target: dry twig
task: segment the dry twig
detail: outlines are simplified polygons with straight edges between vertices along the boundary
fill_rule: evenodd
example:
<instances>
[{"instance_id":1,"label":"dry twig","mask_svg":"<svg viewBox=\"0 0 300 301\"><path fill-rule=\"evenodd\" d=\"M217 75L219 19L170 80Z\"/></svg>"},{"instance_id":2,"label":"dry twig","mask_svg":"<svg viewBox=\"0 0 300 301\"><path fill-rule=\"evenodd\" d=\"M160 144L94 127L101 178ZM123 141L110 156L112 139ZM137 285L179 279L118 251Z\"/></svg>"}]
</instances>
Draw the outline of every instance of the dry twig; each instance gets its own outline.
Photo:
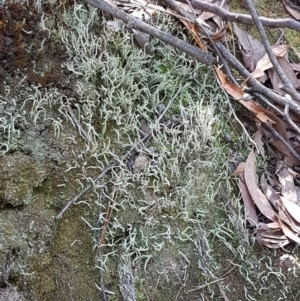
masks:
<instances>
[{"instance_id":1,"label":"dry twig","mask_svg":"<svg viewBox=\"0 0 300 301\"><path fill-rule=\"evenodd\" d=\"M284 107L288 104L290 105L290 109L296 114L300 117L300 106L294 101L288 102L285 98L281 96L269 89L252 77L247 69L234 57L222 43L218 42L216 44L219 50L226 59L239 73L241 75L246 79L248 78L248 84L253 88L252 92L254 93L261 94L267 98L267 99L271 100L275 103L279 104L280 106Z\"/></svg>"},{"instance_id":2,"label":"dry twig","mask_svg":"<svg viewBox=\"0 0 300 301\"><path fill-rule=\"evenodd\" d=\"M225 20L228 21L241 23L243 24L254 25L251 15L233 13L228 11L224 9L219 6L198 0L189 0L194 8L213 13L221 17ZM264 17L259 17L259 19L263 25L267 27L278 28L287 28L295 30L300 32L300 23L295 20L291 19L272 19Z\"/></svg>"},{"instance_id":3,"label":"dry twig","mask_svg":"<svg viewBox=\"0 0 300 301\"><path fill-rule=\"evenodd\" d=\"M193 46L188 43L173 36L156 28L145 23L131 16L117 8L113 7L103 0L84 0L95 7L100 9L104 12L119 19L126 23L128 27L136 29L148 34L166 43L171 45L184 52L190 55L201 62L207 65L211 65L215 62L215 58L211 54L202 52L199 48Z\"/></svg>"},{"instance_id":4,"label":"dry twig","mask_svg":"<svg viewBox=\"0 0 300 301\"><path fill-rule=\"evenodd\" d=\"M266 34L262 24L257 13L253 3L252 0L244 0L252 16L253 20L261 38L261 41L272 64L274 69L278 75L281 80L283 85L282 89L288 93L292 96L294 100L300 102L300 95L293 86L287 76L282 69L282 68L278 62L269 42Z\"/></svg>"},{"instance_id":5,"label":"dry twig","mask_svg":"<svg viewBox=\"0 0 300 301\"><path fill-rule=\"evenodd\" d=\"M75 114L71 107L69 102L67 98L66 103L66 108L68 113L75 124L78 128L83 137L86 139L87 143L91 143L92 145L92 142L89 136L85 130L84 130Z\"/></svg>"}]
</instances>

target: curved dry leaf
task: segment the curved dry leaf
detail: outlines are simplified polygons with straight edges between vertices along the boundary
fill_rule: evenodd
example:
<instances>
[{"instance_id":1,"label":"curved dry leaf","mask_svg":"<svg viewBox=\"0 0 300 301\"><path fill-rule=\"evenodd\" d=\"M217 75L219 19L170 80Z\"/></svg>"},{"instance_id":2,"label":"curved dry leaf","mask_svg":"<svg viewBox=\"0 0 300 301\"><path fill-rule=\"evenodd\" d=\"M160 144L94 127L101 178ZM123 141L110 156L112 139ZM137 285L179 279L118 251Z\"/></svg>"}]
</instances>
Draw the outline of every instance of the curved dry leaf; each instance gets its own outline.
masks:
<instances>
[{"instance_id":1,"label":"curved dry leaf","mask_svg":"<svg viewBox=\"0 0 300 301\"><path fill-rule=\"evenodd\" d=\"M275 222L277 219L276 214L273 208L269 202L266 197L257 185L256 180L256 175L255 156L253 151L252 149L248 156L245 166L245 182L249 191L250 194L254 202L262 214L266 216L269 219Z\"/></svg>"},{"instance_id":2,"label":"curved dry leaf","mask_svg":"<svg viewBox=\"0 0 300 301\"><path fill-rule=\"evenodd\" d=\"M263 45L256 39L251 36L245 31L241 29L234 23L234 31L240 45L242 58L245 66L250 72L252 72L260 59L262 58L265 53L265 50Z\"/></svg>"},{"instance_id":3,"label":"curved dry leaf","mask_svg":"<svg viewBox=\"0 0 300 301\"><path fill-rule=\"evenodd\" d=\"M257 122L256 121L257 131L255 133L254 140L259 151L262 157L265 158L264 145L263 141L262 140L261 124Z\"/></svg>"},{"instance_id":4,"label":"curved dry leaf","mask_svg":"<svg viewBox=\"0 0 300 301\"><path fill-rule=\"evenodd\" d=\"M249 225L256 226L258 223L258 218L255 206L252 198L245 183L244 174L245 173L240 173L239 176L239 187L244 205L245 209L245 214L247 221L251 224Z\"/></svg>"},{"instance_id":5,"label":"curved dry leaf","mask_svg":"<svg viewBox=\"0 0 300 301\"><path fill-rule=\"evenodd\" d=\"M235 171L230 175L230 177L237 176L241 173L245 172L244 171L245 166L245 162L241 162L237 167Z\"/></svg>"},{"instance_id":6,"label":"curved dry leaf","mask_svg":"<svg viewBox=\"0 0 300 301\"><path fill-rule=\"evenodd\" d=\"M296 7L297 9L297 7L292 1L288 0L285 0L283 1L287 11L292 15L295 19L300 20L300 17L299 6L297 11Z\"/></svg>"},{"instance_id":7,"label":"curved dry leaf","mask_svg":"<svg viewBox=\"0 0 300 301\"><path fill-rule=\"evenodd\" d=\"M298 160L293 156L289 150L280 140L276 138L272 134L265 129L263 129L263 133L265 137L269 138L269 135L271 135L275 138L269 141L274 147L286 156L284 160L285 164L288 166L292 167L300 164L299 160ZM289 143L290 143L286 128L282 120L277 116L273 113L269 111L262 108L261 110L271 119L274 120L274 124L271 126ZM290 112L292 117L292 112ZM295 151L297 151L295 146Z\"/></svg>"},{"instance_id":8,"label":"curved dry leaf","mask_svg":"<svg viewBox=\"0 0 300 301\"><path fill-rule=\"evenodd\" d=\"M248 101L243 100L243 97L244 93L242 89L227 79L225 75L220 69L216 68L215 69L222 86L230 96L231 96L245 107L250 111L262 122L275 124L275 121L266 114L265 115L265 110L253 101L252 100Z\"/></svg>"},{"instance_id":9,"label":"curved dry leaf","mask_svg":"<svg viewBox=\"0 0 300 301\"><path fill-rule=\"evenodd\" d=\"M272 125L277 132L288 142L289 142L288 136L286 130L286 129L281 119L273 113L269 111L262 108L261 110L271 119L274 120L274 124Z\"/></svg>"},{"instance_id":10,"label":"curved dry leaf","mask_svg":"<svg viewBox=\"0 0 300 301\"><path fill-rule=\"evenodd\" d=\"M264 75L264 71L265 71L273 67L272 63L271 63L269 58L267 54L265 54L258 62L255 69L251 74L252 77L257 78L258 78ZM288 47L284 45L276 45L272 47L272 49L276 57L282 57L286 54Z\"/></svg>"},{"instance_id":11,"label":"curved dry leaf","mask_svg":"<svg viewBox=\"0 0 300 301\"><path fill-rule=\"evenodd\" d=\"M282 161L278 160L278 161L282 162L283 165L278 172L278 178L281 185L281 193L284 198L296 204L297 202L297 194L296 189L293 178L290 174L287 167L286 167ZM300 211L300 206L299 209Z\"/></svg>"},{"instance_id":12,"label":"curved dry leaf","mask_svg":"<svg viewBox=\"0 0 300 301\"><path fill-rule=\"evenodd\" d=\"M261 224L259 225L257 229L257 234L256 238L259 244L274 249L282 247L286 245L290 242L287 237L282 230L281 225L277 222L273 222L275 223Z\"/></svg>"},{"instance_id":13,"label":"curved dry leaf","mask_svg":"<svg viewBox=\"0 0 300 301\"><path fill-rule=\"evenodd\" d=\"M283 205L287 210L290 215L299 223L300 223L300 206L290 201L283 197L281 197L281 200Z\"/></svg>"},{"instance_id":14,"label":"curved dry leaf","mask_svg":"<svg viewBox=\"0 0 300 301\"><path fill-rule=\"evenodd\" d=\"M282 230L286 236L298 244L300 244L300 237L293 231L283 222L279 220Z\"/></svg>"},{"instance_id":15,"label":"curved dry leaf","mask_svg":"<svg viewBox=\"0 0 300 301\"><path fill-rule=\"evenodd\" d=\"M299 83L296 75L293 69L291 64L283 57L278 57L278 62L284 72L291 83L295 89L299 89ZM283 95L286 93L281 89L282 83L282 82L276 71L272 68L268 70L269 77L272 84L274 90L280 94Z\"/></svg>"},{"instance_id":16,"label":"curved dry leaf","mask_svg":"<svg viewBox=\"0 0 300 301\"><path fill-rule=\"evenodd\" d=\"M260 181L261 187L263 191L267 198L276 209L278 209L279 205L281 204L280 197L277 192L273 187L268 184L264 174L262 174Z\"/></svg>"}]
</instances>

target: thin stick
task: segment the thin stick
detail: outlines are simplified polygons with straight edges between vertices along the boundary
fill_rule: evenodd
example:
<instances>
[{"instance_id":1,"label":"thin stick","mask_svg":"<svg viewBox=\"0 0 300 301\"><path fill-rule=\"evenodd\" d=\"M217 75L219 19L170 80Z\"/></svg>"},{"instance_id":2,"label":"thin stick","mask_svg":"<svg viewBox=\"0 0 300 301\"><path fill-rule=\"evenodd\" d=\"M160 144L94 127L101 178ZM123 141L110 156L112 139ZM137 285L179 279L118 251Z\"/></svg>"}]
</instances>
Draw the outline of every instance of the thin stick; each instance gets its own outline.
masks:
<instances>
[{"instance_id":1,"label":"thin stick","mask_svg":"<svg viewBox=\"0 0 300 301\"><path fill-rule=\"evenodd\" d=\"M268 124L266 123L261 124L269 131L285 145L293 156L298 160L300 161L300 156L292 147L275 129Z\"/></svg>"},{"instance_id":2,"label":"thin stick","mask_svg":"<svg viewBox=\"0 0 300 301\"><path fill-rule=\"evenodd\" d=\"M68 100L67 98L66 103L66 108L69 115L75 124L78 128L83 137L85 138L87 142L92 144L92 142L89 136L85 130L84 130L79 121L77 117L72 109Z\"/></svg>"},{"instance_id":3,"label":"thin stick","mask_svg":"<svg viewBox=\"0 0 300 301\"><path fill-rule=\"evenodd\" d=\"M300 101L300 94L299 94L291 83L287 76L284 72L277 59L272 49L262 24L257 13L254 5L252 1L253 0L244 0L248 8L250 13L252 16L253 20L261 38L261 41L272 64L274 69L283 83L283 89L292 96L294 100Z\"/></svg>"},{"instance_id":4,"label":"thin stick","mask_svg":"<svg viewBox=\"0 0 300 301\"><path fill-rule=\"evenodd\" d=\"M293 122L289 115L289 107L288 103L285 107L283 116L284 118L295 132L299 134L300 134L300 130L298 126Z\"/></svg>"},{"instance_id":5,"label":"thin stick","mask_svg":"<svg viewBox=\"0 0 300 301\"><path fill-rule=\"evenodd\" d=\"M222 17L222 19L228 21L241 23L243 24L254 25L251 15L233 13L226 10L217 5L213 4L209 4L209 3L198 0L189 0L194 8L213 13L218 16ZM300 32L300 23L290 18L288 19L274 19L263 17L259 17L259 19L263 25L267 27L278 28L289 28Z\"/></svg>"},{"instance_id":6,"label":"thin stick","mask_svg":"<svg viewBox=\"0 0 300 301\"><path fill-rule=\"evenodd\" d=\"M220 60L223 65L227 75L228 75L231 81L237 85L238 85L237 81L235 80L226 61L223 57L221 53L219 51L211 37L208 33L207 31L201 23L195 21L197 18L192 6L189 0L186 0L186 1L190 7L193 12L194 15L192 15L185 10L179 5L172 0L161 0L166 4L173 10L179 13L181 15L179 16L175 16L180 19L182 18L187 21L199 27L207 38L219 57Z\"/></svg>"},{"instance_id":7,"label":"thin stick","mask_svg":"<svg viewBox=\"0 0 300 301\"><path fill-rule=\"evenodd\" d=\"M84 0L89 4L95 7L100 9L104 12L121 20L127 24L131 28L137 29L150 35L166 43L171 45L188 54L195 58L206 65L210 65L215 62L215 58L211 54L202 52L198 47L193 46L186 42L177 38L172 35L162 31L135 18L129 15L117 8L112 6L103 0Z\"/></svg>"},{"instance_id":8,"label":"thin stick","mask_svg":"<svg viewBox=\"0 0 300 301\"><path fill-rule=\"evenodd\" d=\"M108 167L99 175L93 180L93 183L97 182L105 176L107 172L120 165L120 162L122 162L128 158L131 154L133 150L137 148L137 146L141 144L146 141L149 137L153 135L153 133L151 132L147 134L130 148L129 150L119 161L112 164ZM67 204L55 218L57 220L61 219L63 215L69 207L73 204L81 197L94 186L91 184L85 188L77 195L67 203ZM181 91L182 90L182 86L180 85L179 89L175 95L169 102L165 109L158 118L157 120L158 124L177 97Z\"/></svg>"},{"instance_id":9,"label":"thin stick","mask_svg":"<svg viewBox=\"0 0 300 301\"><path fill-rule=\"evenodd\" d=\"M247 82L253 89L253 93L255 92L259 94L263 94L266 98L271 100L285 108L286 103L290 105L290 109L298 116L300 116L300 107L295 101L291 100L289 102L283 97L275 93L274 92L263 85L254 78L250 77ZM249 77L250 75L249 71L234 57L222 43L218 42L217 41L216 45L222 54L226 59L245 79Z\"/></svg>"},{"instance_id":10,"label":"thin stick","mask_svg":"<svg viewBox=\"0 0 300 301\"><path fill-rule=\"evenodd\" d=\"M106 230L112 214L113 208L115 204L116 200L119 190L118 190L113 193L112 203L111 201L109 202L106 214L105 223L104 223L100 238L99 237L98 248L101 248L104 242L105 238Z\"/></svg>"},{"instance_id":11,"label":"thin stick","mask_svg":"<svg viewBox=\"0 0 300 301\"><path fill-rule=\"evenodd\" d=\"M199 290L211 285L212 284L222 281L231 275L228 274L234 269L235 269L235 266L232 268L222 276L221 277L214 280L201 286L199 286L196 288L188 291L188 293Z\"/></svg>"}]
</instances>

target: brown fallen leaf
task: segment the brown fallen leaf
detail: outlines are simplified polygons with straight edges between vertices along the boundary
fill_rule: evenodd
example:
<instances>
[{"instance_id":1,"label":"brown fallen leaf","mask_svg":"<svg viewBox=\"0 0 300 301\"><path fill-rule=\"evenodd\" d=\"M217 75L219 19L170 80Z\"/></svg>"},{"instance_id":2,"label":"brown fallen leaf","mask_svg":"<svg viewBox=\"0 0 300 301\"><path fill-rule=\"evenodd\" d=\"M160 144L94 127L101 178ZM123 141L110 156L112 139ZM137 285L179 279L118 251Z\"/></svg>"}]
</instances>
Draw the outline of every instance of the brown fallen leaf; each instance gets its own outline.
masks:
<instances>
[{"instance_id":1,"label":"brown fallen leaf","mask_svg":"<svg viewBox=\"0 0 300 301\"><path fill-rule=\"evenodd\" d=\"M231 177L238 176L239 174L244 172L245 164L245 162L241 162L237 167L235 171L229 176Z\"/></svg>"},{"instance_id":2,"label":"brown fallen leaf","mask_svg":"<svg viewBox=\"0 0 300 301\"><path fill-rule=\"evenodd\" d=\"M251 100L247 101L243 100L243 97L244 93L242 89L230 81L229 81L225 75L220 69L216 68L215 69L222 86L226 91L231 96L245 107L256 116L256 118L263 122L274 124L275 124L275 121L273 120L266 114L264 109L253 101Z\"/></svg>"},{"instance_id":3,"label":"brown fallen leaf","mask_svg":"<svg viewBox=\"0 0 300 301\"><path fill-rule=\"evenodd\" d=\"M262 157L265 158L264 145L263 141L262 140L261 124L257 122L256 121L257 131L255 132L254 141L255 142L258 149Z\"/></svg>"},{"instance_id":4,"label":"brown fallen leaf","mask_svg":"<svg viewBox=\"0 0 300 301\"><path fill-rule=\"evenodd\" d=\"M283 197L281 197L281 200L283 205L287 210L290 215L299 223L300 223L300 206L289 200Z\"/></svg>"},{"instance_id":5,"label":"brown fallen leaf","mask_svg":"<svg viewBox=\"0 0 300 301\"><path fill-rule=\"evenodd\" d=\"M264 75L264 71L265 71L273 67L272 63L271 63L269 58L267 54L265 54L258 62L255 69L251 74L252 77L257 78L258 78ZM272 47L272 49L277 58L278 57L283 57L286 53L288 49L288 47L284 45L276 45Z\"/></svg>"},{"instance_id":6,"label":"brown fallen leaf","mask_svg":"<svg viewBox=\"0 0 300 301\"><path fill-rule=\"evenodd\" d=\"M281 193L283 197L284 198L296 204L297 202L297 194L293 178L290 174L288 170L287 166L285 166L284 162L280 160L278 160L276 166L277 173L279 181L281 185ZM300 206L299 208L299 213L300 211Z\"/></svg>"},{"instance_id":7,"label":"brown fallen leaf","mask_svg":"<svg viewBox=\"0 0 300 301\"><path fill-rule=\"evenodd\" d=\"M266 197L257 185L256 180L256 172L255 157L254 152L255 151L251 150L246 161L244 175L245 173L245 182L249 191L250 194L254 202L262 214L270 220L274 222L277 221L276 213L269 202Z\"/></svg>"},{"instance_id":8,"label":"brown fallen leaf","mask_svg":"<svg viewBox=\"0 0 300 301\"><path fill-rule=\"evenodd\" d=\"M260 181L261 187L263 191L267 198L273 206L277 209L281 203L281 202L279 194L272 186L268 184L264 174L262 174Z\"/></svg>"},{"instance_id":9,"label":"brown fallen leaf","mask_svg":"<svg viewBox=\"0 0 300 301\"><path fill-rule=\"evenodd\" d=\"M244 173L240 173L239 176L239 187L242 198L244 204L245 210L245 214L246 218L250 225L255 226L259 225L258 224L258 218L256 210L255 205L247 187L245 182Z\"/></svg>"},{"instance_id":10,"label":"brown fallen leaf","mask_svg":"<svg viewBox=\"0 0 300 301\"><path fill-rule=\"evenodd\" d=\"M269 139L269 143L273 145L276 149L285 155L285 157L284 162L285 162L287 166L292 167L300 164L299 160L298 160L294 157L286 146L270 132L263 128L262 127L262 132L265 137ZM261 110L271 119L275 121L275 122L272 126L290 145L290 141L284 123L281 118L280 118L270 111L266 110L262 108ZM296 147L294 147L295 151L297 151Z\"/></svg>"},{"instance_id":11,"label":"brown fallen leaf","mask_svg":"<svg viewBox=\"0 0 300 301\"><path fill-rule=\"evenodd\" d=\"M291 240L297 243L298 244L300 244L300 237L295 232L290 229L290 227L280 220L279 221L280 225L282 229L282 230L287 237Z\"/></svg>"},{"instance_id":12,"label":"brown fallen leaf","mask_svg":"<svg viewBox=\"0 0 300 301\"><path fill-rule=\"evenodd\" d=\"M292 65L283 57L278 57L278 62L284 72L295 89L299 89L299 82L293 69ZM268 70L268 74L274 90L280 94L283 95L286 93L281 89L282 83L277 73L274 69L275 68L272 68Z\"/></svg>"},{"instance_id":13,"label":"brown fallen leaf","mask_svg":"<svg viewBox=\"0 0 300 301\"><path fill-rule=\"evenodd\" d=\"M291 216L287 210L282 204L279 208L278 215L279 219L283 222L290 227L291 230L295 233L300 233L300 223Z\"/></svg>"},{"instance_id":14,"label":"brown fallen leaf","mask_svg":"<svg viewBox=\"0 0 300 301\"><path fill-rule=\"evenodd\" d=\"M274 223L263 224L259 224L257 231L256 239L260 245L263 245L269 248L275 249L280 248L290 243L290 242L287 237L282 230L280 223L276 222L272 222Z\"/></svg>"},{"instance_id":15,"label":"brown fallen leaf","mask_svg":"<svg viewBox=\"0 0 300 301\"><path fill-rule=\"evenodd\" d=\"M295 19L300 20L300 6L295 5L292 1L288 0L285 0L283 1L287 11L292 15Z\"/></svg>"},{"instance_id":16,"label":"brown fallen leaf","mask_svg":"<svg viewBox=\"0 0 300 301\"><path fill-rule=\"evenodd\" d=\"M264 56L265 52L264 46L256 39L251 36L245 31L241 29L234 22L234 32L238 39L239 44L240 46L242 58L245 66L251 73L255 68L259 60Z\"/></svg>"}]
</instances>

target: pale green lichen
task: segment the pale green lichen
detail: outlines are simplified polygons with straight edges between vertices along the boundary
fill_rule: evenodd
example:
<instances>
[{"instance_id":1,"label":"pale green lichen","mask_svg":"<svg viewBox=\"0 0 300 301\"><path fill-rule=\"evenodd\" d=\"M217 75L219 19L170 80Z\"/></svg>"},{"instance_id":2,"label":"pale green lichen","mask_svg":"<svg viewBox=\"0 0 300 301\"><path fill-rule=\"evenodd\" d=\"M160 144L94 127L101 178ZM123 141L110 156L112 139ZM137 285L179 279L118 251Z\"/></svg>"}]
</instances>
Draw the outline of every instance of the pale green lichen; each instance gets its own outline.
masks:
<instances>
[{"instance_id":1,"label":"pale green lichen","mask_svg":"<svg viewBox=\"0 0 300 301\"><path fill-rule=\"evenodd\" d=\"M62 17L64 26L55 27L54 16L42 15L40 29L66 50L68 57L62 65L69 75L68 79L72 82L72 94L68 96L62 88L33 86L22 93L22 102L17 103L13 112L2 110L0 120L3 125L3 152L13 149L11 136L17 140L19 134L15 120L20 117L32 132L35 127L37 132L50 131L43 141L37 133L28 133L20 138L27 142L22 149L34 157L37 165L44 163L45 158L60 163L51 165L53 179L47 178L49 185L32 191L33 199L41 202L38 208L59 209L106 167L116 161L120 163L102 181L94 183L91 193L81 198L77 206L71 207L58 226L52 256L47 256L44 244L39 249L43 255L43 262L36 268L40 276L44 266L51 268L51 276L45 289L48 300L83 300L83 294L90 292L94 299L97 291L94 264L102 269L108 300L121 300L121 294L127 294L119 284L125 281L132 300L221 300L218 282L231 300L274 300L274 291L276 286L276 301L292 295L292 289L287 287L286 277L281 270L274 267L272 253L264 254L256 248L247 228L239 198L235 197L228 179L227 160L229 149L221 139L230 116L227 100L218 86L212 72L178 51L155 40L151 41L152 55L147 55L134 46L131 34L122 25L120 31L116 33L101 19L94 8L87 9L80 3L66 9ZM150 164L133 174L120 158L140 139L140 125L143 118L154 133L152 140L139 148L139 153L150 158ZM181 126L168 128L157 122L157 106L162 103L166 106L179 89L179 94L166 114L167 119L176 114L181 117ZM106 218L106 210L109 205L113 208L98 262L93 262L94 256L88 242L92 241L96 249ZM66 98L70 103L81 125L87 131L92 143L86 143L66 110ZM161 16L159 21L165 29L175 33L180 30L168 18ZM21 275L25 270L22 261L15 273ZM46 141L54 145L51 156L46 148ZM3 96L3 105L7 106L8 94ZM149 155L150 147L154 147L155 156ZM247 146L246 137L239 138ZM86 234L89 227L91 238ZM28 207L36 202L30 201Z\"/></svg>"}]
</instances>

